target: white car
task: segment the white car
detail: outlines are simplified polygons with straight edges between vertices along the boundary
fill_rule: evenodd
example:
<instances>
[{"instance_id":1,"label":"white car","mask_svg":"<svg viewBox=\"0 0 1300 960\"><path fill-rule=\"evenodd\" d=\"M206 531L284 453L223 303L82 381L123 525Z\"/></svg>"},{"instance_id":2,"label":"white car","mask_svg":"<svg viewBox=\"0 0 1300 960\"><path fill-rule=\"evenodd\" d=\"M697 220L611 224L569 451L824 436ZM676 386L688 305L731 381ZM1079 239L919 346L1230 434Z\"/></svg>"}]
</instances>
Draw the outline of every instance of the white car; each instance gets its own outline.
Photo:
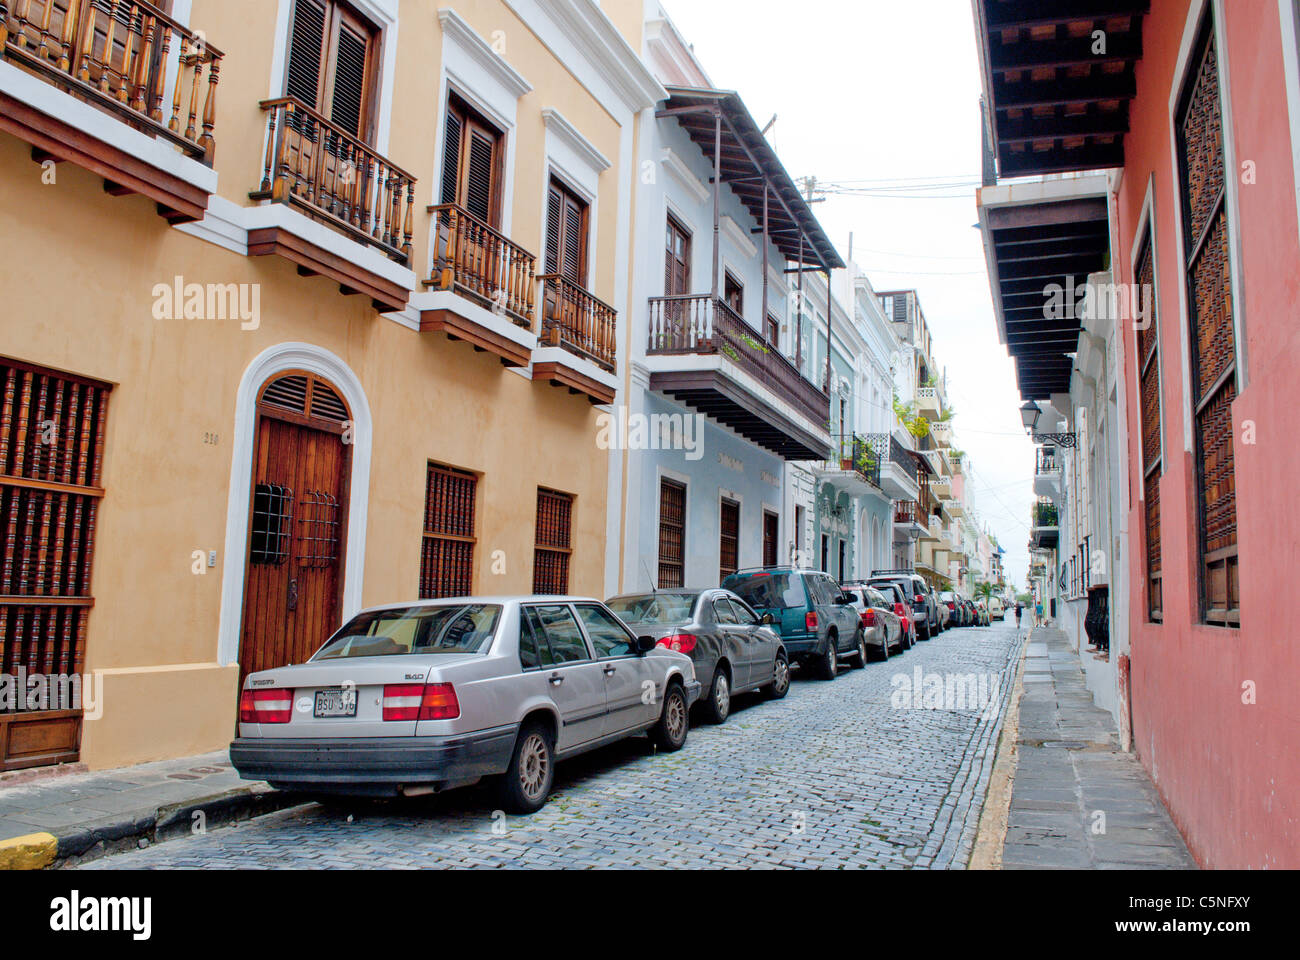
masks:
<instances>
[{"instance_id":1,"label":"white car","mask_svg":"<svg viewBox=\"0 0 1300 960\"><path fill-rule=\"evenodd\" d=\"M544 804L553 782L555 762L635 734L649 733L661 751L680 750L687 737L689 709L701 691L690 657L656 645L652 638L635 636L601 601L563 596L464 597L385 606L361 611L339 630L305 663L249 674L241 692L239 736L230 746L231 762L243 779L268 781L275 788L323 794L421 795L498 776L501 804L512 812L531 813Z\"/></svg>"},{"instance_id":2,"label":"white car","mask_svg":"<svg viewBox=\"0 0 1300 960\"><path fill-rule=\"evenodd\" d=\"M990 618L1000 621L1004 620L1005 614L1005 610L1002 601L996 597L991 597L988 603L988 611Z\"/></svg>"}]
</instances>

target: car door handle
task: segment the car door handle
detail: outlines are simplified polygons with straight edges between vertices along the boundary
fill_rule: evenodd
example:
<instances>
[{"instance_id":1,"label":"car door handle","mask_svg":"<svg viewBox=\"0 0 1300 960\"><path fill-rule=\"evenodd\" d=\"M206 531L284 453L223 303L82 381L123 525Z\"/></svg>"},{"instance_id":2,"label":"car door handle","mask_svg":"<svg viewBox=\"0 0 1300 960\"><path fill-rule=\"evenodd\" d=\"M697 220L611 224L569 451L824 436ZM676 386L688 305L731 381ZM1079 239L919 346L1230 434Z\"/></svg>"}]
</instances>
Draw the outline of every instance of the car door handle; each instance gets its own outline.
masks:
<instances>
[{"instance_id":1,"label":"car door handle","mask_svg":"<svg viewBox=\"0 0 1300 960\"><path fill-rule=\"evenodd\" d=\"M616 667L611 664L604 666L603 671L607 676L612 675L616 672Z\"/></svg>"},{"instance_id":2,"label":"car door handle","mask_svg":"<svg viewBox=\"0 0 1300 960\"><path fill-rule=\"evenodd\" d=\"M547 679L549 683L554 686L558 686L562 683L564 678L556 672Z\"/></svg>"}]
</instances>

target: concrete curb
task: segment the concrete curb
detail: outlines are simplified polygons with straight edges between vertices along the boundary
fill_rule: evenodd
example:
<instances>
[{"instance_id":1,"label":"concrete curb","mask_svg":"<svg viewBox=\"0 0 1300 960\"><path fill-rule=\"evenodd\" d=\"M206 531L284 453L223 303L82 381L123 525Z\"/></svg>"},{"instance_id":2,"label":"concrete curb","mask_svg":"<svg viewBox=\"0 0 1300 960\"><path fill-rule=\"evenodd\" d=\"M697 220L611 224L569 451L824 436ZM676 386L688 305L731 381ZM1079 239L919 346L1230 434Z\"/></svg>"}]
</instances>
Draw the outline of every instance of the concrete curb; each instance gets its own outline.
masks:
<instances>
[{"instance_id":1,"label":"concrete curb","mask_svg":"<svg viewBox=\"0 0 1300 960\"><path fill-rule=\"evenodd\" d=\"M986 790L985 801L977 827L967 869L980 870L1001 870L1001 857L1009 820L1009 814L1017 763L1017 746L1019 735L1019 711L1023 688L1023 676L1026 653L1033 631L1032 626L1022 646L1015 674L1011 698L1006 710Z\"/></svg>"},{"instance_id":2,"label":"concrete curb","mask_svg":"<svg viewBox=\"0 0 1300 960\"><path fill-rule=\"evenodd\" d=\"M58 869L75 866L105 856L261 816L304 803L303 796L268 790L264 785L248 785L218 794L159 807L152 811L135 813L67 829L58 836L48 833L34 834L0 841L0 870Z\"/></svg>"}]
</instances>

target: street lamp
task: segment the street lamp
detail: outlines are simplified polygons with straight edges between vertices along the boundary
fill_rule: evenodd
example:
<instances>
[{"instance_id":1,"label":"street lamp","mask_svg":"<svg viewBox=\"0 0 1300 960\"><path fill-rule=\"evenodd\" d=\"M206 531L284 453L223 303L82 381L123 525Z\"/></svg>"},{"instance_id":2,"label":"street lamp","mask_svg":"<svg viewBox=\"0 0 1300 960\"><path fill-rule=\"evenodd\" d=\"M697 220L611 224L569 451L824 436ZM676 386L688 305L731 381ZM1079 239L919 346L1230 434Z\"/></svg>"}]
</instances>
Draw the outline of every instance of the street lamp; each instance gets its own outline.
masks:
<instances>
[{"instance_id":1,"label":"street lamp","mask_svg":"<svg viewBox=\"0 0 1300 960\"><path fill-rule=\"evenodd\" d=\"M1020 409L1023 425L1035 444L1047 444L1069 448L1075 447L1077 436L1073 433L1063 433L1041 434L1034 432L1042 413L1041 409L1035 401L1029 400Z\"/></svg>"}]
</instances>

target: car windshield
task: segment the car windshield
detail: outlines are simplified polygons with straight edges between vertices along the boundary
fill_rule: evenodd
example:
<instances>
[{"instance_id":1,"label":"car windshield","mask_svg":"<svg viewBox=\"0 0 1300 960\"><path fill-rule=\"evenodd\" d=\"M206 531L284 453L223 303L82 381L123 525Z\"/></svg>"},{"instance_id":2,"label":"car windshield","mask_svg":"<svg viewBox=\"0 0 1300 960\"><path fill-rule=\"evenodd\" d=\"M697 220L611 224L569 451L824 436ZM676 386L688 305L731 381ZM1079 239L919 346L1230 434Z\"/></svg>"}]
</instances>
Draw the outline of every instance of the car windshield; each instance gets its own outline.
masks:
<instances>
[{"instance_id":1,"label":"car windshield","mask_svg":"<svg viewBox=\"0 0 1300 960\"><path fill-rule=\"evenodd\" d=\"M735 574L724 579L722 586L744 599L751 607L761 610L780 610L805 607L806 603L804 591L797 577L787 572L759 572Z\"/></svg>"},{"instance_id":2,"label":"car windshield","mask_svg":"<svg viewBox=\"0 0 1300 960\"><path fill-rule=\"evenodd\" d=\"M427 605L364 612L357 615L342 628L312 657L312 661L364 657L418 654L457 654L485 652L495 632L502 611L499 605L471 604Z\"/></svg>"},{"instance_id":3,"label":"car windshield","mask_svg":"<svg viewBox=\"0 0 1300 960\"><path fill-rule=\"evenodd\" d=\"M666 625L689 622L692 618L692 611L698 594L678 593L653 593L618 597L609 600L607 606L626 623L641 623Z\"/></svg>"}]
</instances>

